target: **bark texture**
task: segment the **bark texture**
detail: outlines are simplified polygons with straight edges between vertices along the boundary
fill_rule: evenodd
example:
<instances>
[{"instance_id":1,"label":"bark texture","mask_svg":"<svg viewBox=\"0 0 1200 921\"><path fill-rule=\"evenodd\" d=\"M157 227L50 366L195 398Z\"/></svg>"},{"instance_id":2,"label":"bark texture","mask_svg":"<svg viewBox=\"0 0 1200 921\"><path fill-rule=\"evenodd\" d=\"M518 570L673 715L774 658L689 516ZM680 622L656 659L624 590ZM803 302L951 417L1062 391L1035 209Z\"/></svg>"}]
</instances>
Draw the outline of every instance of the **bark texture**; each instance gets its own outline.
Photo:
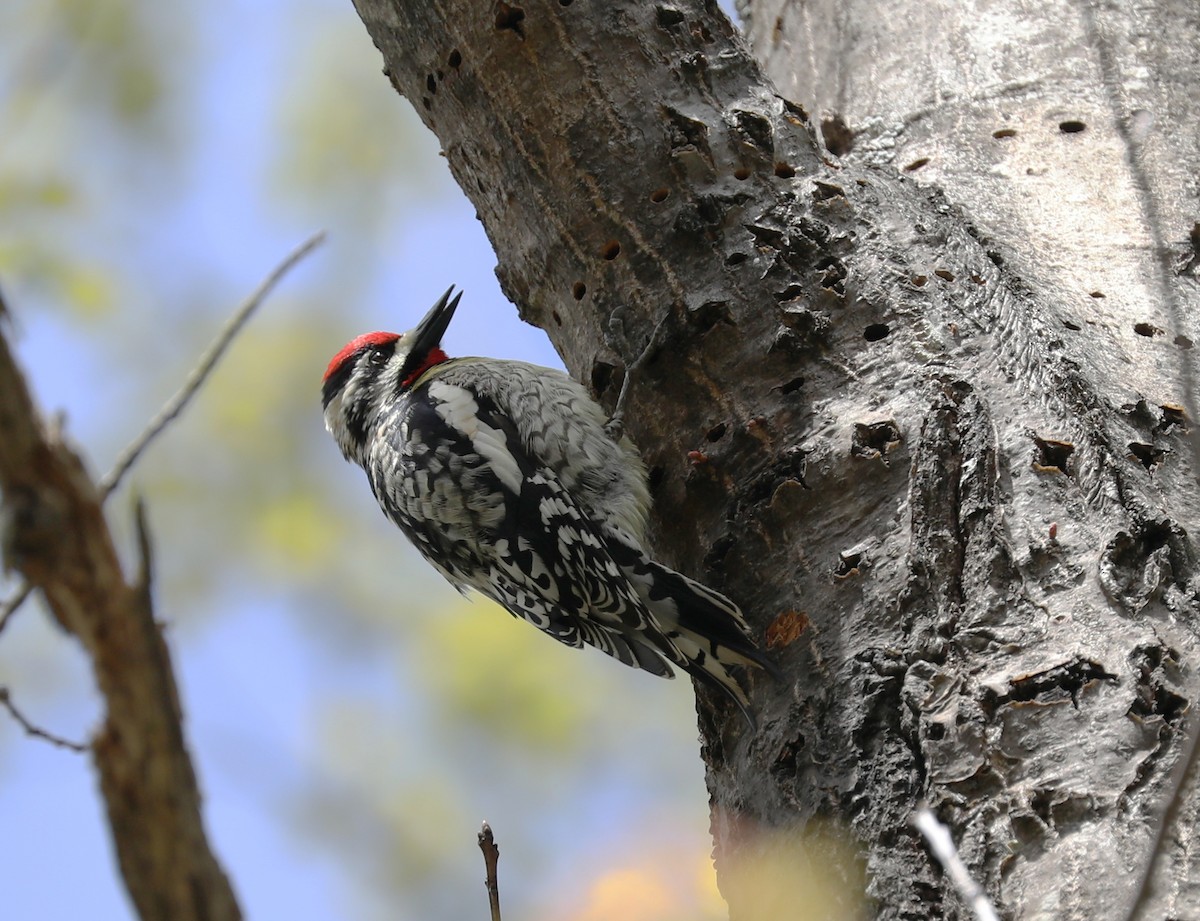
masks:
<instances>
[{"instance_id":1,"label":"bark texture","mask_svg":"<svg viewBox=\"0 0 1200 921\"><path fill-rule=\"evenodd\" d=\"M964 912L907 822L922 798L951 826L968 863L1009 918L1111 918L1128 899L1196 691L1189 663L1197 661L1196 466L1186 409L1198 292L1188 227L1174 250L1164 220L1195 207L1195 185L1174 204L1152 182L1102 183L1084 172L1070 186L1038 185L1035 158L1070 173L1068 161L1102 157L1088 146L1111 107L1056 109L1051 101L1008 109L1009 88L991 103L963 91L962 112L893 108L877 114L891 128L853 137L831 119L819 144L808 111L834 107L853 130L884 97L894 103L893 73L929 55L854 42L879 10L819 13L817 4L751 6L753 38L778 82L794 77L783 99L713 2L506 2L355 0L393 83L441 140L451 170L474 203L498 253L500 282L526 318L546 328L571 370L611 403L623 372L663 323L654 357L633 382L626 426L651 465L663 557L736 598L777 656L788 682L758 681L759 732L752 735L724 702L698 693L720 881L734 918L787 917L764 907L762 879L737 872L749 856L784 860L778 904L803 904L783 840L829 821L851 830L857 856L834 859L849 894L863 865L876 918L960 918ZM950 145L975 112L993 148L991 168L966 158L925 188L865 152L921 143ZM1159 877L1154 917L1200 917L1193 830L1200 801L1189 793ZM871 91L851 109L828 72L853 46ZM1091 216L1065 223L1037 212L1039 188L1064 208L1085 191L1098 202ZM1110 234L1094 215L1141 203L1143 217ZM989 34L937 5L921 13L982 41ZM1092 32L1118 34L1110 9L1083 7ZM1004 39L1018 49L1050 39L1029 27ZM1116 251L1129 254L1127 268L1108 268ZM1106 64L1077 81L1107 80ZM1062 51L1039 58L1071 69ZM1002 172L1026 176L1005 191ZM789 34L788 15L809 26Z\"/></svg>"},{"instance_id":2,"label":"bark texture","mask_svg":"<svg viewBox=\"0 0 1200 921\"><path fill-rule=\"evenodd\" d=\"M241 917L232 887L208 845L200 814L200 793L185 744L179 699L162 630L154 615L150 590L150 546L140 508L137 517L142 565L136 579L126 579L101 508L100 493L79 457L58 431L42 422L0 329L0 491L4 497L2 539L5 565L21 573L31 586L41 591L58 623L82 643L91 662L105 709L102 725L90 745L122 875L139 917L148 921L235 921Z\"/></svg>"}]
</instances>

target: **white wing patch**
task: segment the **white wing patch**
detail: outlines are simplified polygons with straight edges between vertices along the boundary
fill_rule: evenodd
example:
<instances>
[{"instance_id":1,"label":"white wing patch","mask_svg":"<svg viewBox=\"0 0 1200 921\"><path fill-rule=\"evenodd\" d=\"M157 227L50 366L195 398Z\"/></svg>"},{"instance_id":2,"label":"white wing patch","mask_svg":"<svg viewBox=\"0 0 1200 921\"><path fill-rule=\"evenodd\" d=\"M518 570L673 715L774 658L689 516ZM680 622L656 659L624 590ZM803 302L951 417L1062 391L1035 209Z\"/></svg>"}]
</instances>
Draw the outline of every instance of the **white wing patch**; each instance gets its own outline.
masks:
<instances>
[{"instance_id":1,"label":"white wing patch","mask_svg":"<svg viewBox=\"0 0 1200 921\"><path fill-rule=\"evenodd\" d=\"M465 433L473 438L477 428L478 405L471 391L463 387L438 380L429 383L428 393L433 400L437 414L453 429Z\"/></svg>"},{"instance_id":2,"label":"white wing patch","mask_svg":"<svg viewBox=\"0 0 1200 921\"><path fill-rule=\"evenodd\" d=\"M475 450L489 461L493 471L507 489L520 496L523 477L517 461L507 446L505 434L479 421L476 427L476 431L471 440Z\"/></svg>"},{"instance_id":3,"label":"white wing patch","mask_svg":"<svg viewBox=\"0 0 1200 921\"><path fill-rule=\"evenodd\" d=\"M453 429L464 433L470 440L475 451L489 462L492 469L505 487L515 494L520 494L523 477L516 460L507 446L504 433L482 422L478 417L479 407L471 391L464 387L435 379L429 386L429 392L439 416Z\"/></svg>"}]
</instances>

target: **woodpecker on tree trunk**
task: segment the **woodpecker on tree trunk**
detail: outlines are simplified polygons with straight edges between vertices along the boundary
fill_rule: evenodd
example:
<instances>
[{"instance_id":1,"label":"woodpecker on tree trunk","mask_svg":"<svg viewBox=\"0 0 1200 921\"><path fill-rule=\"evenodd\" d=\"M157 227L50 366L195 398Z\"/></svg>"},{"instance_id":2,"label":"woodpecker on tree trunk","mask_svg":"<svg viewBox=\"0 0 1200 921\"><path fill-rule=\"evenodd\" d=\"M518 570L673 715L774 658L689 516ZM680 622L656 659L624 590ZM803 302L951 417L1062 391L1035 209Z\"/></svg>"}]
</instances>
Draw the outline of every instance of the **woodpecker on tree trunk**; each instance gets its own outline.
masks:
<instances>
[{"instance_id":1,"label":"woodpecker on tree trunk","mask_svg":"<svg viewBox=\"0 0 1200 921\"><path fill-rule=\"evenodd\" d=\"M447 357L440 342L461 299L450 288L413 330L403 334L376 332L357 337L334 356L325 373L322 392L326 426L348 460L362 466L381 509L458 590L473 588L568 646L592 645L628 665L671 679L674 664L729 695L753 725L742 669L749 665L776 671L755 644L739 608L724 596L652 560L642 547L650 501L645 466L628 438L615 439L602 409L581 386L562 372L518 361Z\"/></svg>"}]
</instances>

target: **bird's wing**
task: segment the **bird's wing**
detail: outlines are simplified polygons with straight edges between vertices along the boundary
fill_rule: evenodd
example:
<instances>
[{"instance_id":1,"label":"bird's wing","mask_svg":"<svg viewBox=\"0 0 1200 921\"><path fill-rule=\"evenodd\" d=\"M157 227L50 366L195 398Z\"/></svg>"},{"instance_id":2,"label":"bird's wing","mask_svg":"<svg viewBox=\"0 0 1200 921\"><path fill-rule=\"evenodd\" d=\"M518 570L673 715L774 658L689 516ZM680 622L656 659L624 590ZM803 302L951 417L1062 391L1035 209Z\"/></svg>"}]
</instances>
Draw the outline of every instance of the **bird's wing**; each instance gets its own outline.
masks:
<instances>
[{"instance_id":1,"label":"bird's wing","mask_svg":"<svg viewBox=\"0 0 1200 921\"><path fill-rule=\"evenodd\" d=\"M605 530L590 518L552 469L525 448L509 413L502 411L492 398L463 385L435 379L428 385L426 399L416 401L408 412L422 414L419 427L428 433L439 418L446 428L437 440L448 446L417 465L458 463L457 489L433 502L423 497L421 533L410 535L431 560L440 549L442 571L454 582L469 585L566 645L577 647L588 643L628 665L668 678L674 675L664 656L683 666L687 661L666 637L634 587L610 555ZM417 491L444 478L416 473Z\"/></svg>"}]
</instances>

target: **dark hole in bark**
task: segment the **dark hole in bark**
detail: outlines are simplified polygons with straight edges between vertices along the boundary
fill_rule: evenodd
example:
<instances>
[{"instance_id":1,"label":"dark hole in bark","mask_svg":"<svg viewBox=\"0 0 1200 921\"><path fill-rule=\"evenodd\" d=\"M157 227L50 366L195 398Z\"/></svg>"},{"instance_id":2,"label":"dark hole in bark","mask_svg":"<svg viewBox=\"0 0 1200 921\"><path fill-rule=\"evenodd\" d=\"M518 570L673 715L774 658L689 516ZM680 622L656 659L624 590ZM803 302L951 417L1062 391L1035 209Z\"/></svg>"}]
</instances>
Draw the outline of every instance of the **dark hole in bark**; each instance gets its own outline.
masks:
<instances>
[{"instance_id":1,"label":"dark hole in bark","mask_svg":"<svg viewBox=\"0 0 1200 921\"><path fill-rule=\"evenodd\" d=\"M954 274L947 270L943 269L938 269L933 273L939 278L948 282L953 282L955 278Z\"/></svg>"},{"instance_id":2,"label":"dark hole in bark","mask_svg":"<svg viewBox=\"0 0 1200 921\"><path fill-rule=\"evenodd\" d=\"M855 133L846 123L840 114L823 119L821 125L822 137L829 151L836 156L843 156L851 151L853 146Z\"/></svg>"},{"instance_id":3,"label":"dark hole in bark","mask_svg":"<svg viewBox=\"0 0 1200 921\"><path fill-rule=\"evenodd\" d=\"M874 423L855 423L851 446L851 456L871 458L887 454L901 443L902 437L897 425L892 419Z\"/></svg>"},{"instance_id":4,"label":"dark hole in bark","mask_svg":"<svg viewBox=\"0 0 1200 921\"><path fill-rule=\"evenodd\" d=\"M654 190L649 196L651 201L657 203L661 203L668 197L670 193L669 189L664 187Z\"/></svg>"},{"instance_id":5,"label":"dark hole in bark","mask_svg":"<svg viewBox=\"0 0 1200 921\"><path fill-rule=\"evenodd\" d=\"M1070 471L1070 459L1076 449L1074 445L1067 442L1051 439L1042 439L1034 435L1033 439L1037 450L1035 465L1040 468L1048 470L1056 470L1067 475Z\"/></svg>"},{"instance_id":6,"label":"dark hole in bark","mask_svg":"<svg viewBox=\"0 0 1200 921\"><path fill-rule=\"evenodd\" d=\"M781 390L782 394L790 394L800 389L804 383L804 377L797 377L788 381L782 385Z\"/></svg>"},{"instance_id":7,"label":"dark hole in bark","mask_svg":"<svg viewBox=\"0 0 1200 921\"><path fill-rule=\"evenodd\" d=\"M1152 337L1162 332L1162 330L1152 324L1144 322L1140 322L1134 325L1134 330L1136 334L1145 337Z\"/></svg>"},{"instance_id":8,"label":"dark hole in bark","mask_svg":"<svg viewBox=\"0 0 1200 921\"><path fill-rule=\"evenodd\" d=\"M743 181L749 178L751 174L751 170L749 168L742 166L735 169L733 173L735 180Z\"/></svg>"},{"instance_id":9,"label":"dark hole in bark","mask_svg":"<svg viewBox=\"0 0 1200 921\"><path fill-rule=\"evenodd\" d=\"M572 295L576 301L582 300L587 291L586 285L580 281L576 281L572 287Z\"/></svg>"},{"instance_id":10,"label":"dark hole in bark","mask_svg":"<svg viewBox=\"0 0 1200 921\"><path fill-rule=\"evenodd\" d=\"M426 85L428 90L431 94L436 93L437 89L436 79L432 73L427 75Z\"/></svg>"},{"instance_id":11,"label":"dark hole in bark","mask_svg":"<svg viewBox=\"0 0 1200 921\"><path fill-rule=\"evenodd\" d=\"M1152 470L1160 464L1167 451L1149 444L1138 442L1131 442L1127 445L1131 453L1148 471Z\"/></svg>"},{"instance_id":12,"label":"dark hole in bark","mask_svg":"<svg viewBox=\"0 0 1200 921\"><path fill-rule=\"evenodd\" d=\"M881 323L867 325L863 334L866 340L871 342L878 341L888 336L890 332L890 328L887 324Z\"/></svg>"},{"instance_id":13,"label":"dark hole in bark","mask_svg":"<svg viewBox=\"0 0 1200 921\"><path fill-rule=\"evenodd\" d=\"M727 430L727 426L724 422L719 424L710 429L706 434L706 439L710 442L715 442L721 439L725 434Z\"/></svg>"},{"instance_id":14,"label":"dark hole in bark","mask_svg":"<svg viewBox=\"0 0 1200 921\"><path fill-rule=\"evenodd\" d=\"M721 300L705 301L697 306L689 306L686 314L688 323L696 328L697 332L702 334L710 330L719 322L727 322L732 323L727 301Z\"/></svg>"},{"instance_id":15,"label":"dark hole in bark","mask_svg":"<svg viewBox=\"0 0 1200 921\"><path fill-rule=\"evenodd\" d=\"M1069 320L1064 319L1062 322L1065 327L1073 331L1081 331L1081 326Z\"/></svg>"},{"instance_id":16,"label":"dark hole in bark","mask_svg":"<svg viewBox=\"0 0 1200 921\"><path fill-rule=\"evenodd\" d=\"M1186 336L1179 334L1174 339L1174 344L1180 348L1186 350L1188 350L1192 348L1194 344L1192 340Z\"/></svg>"},{"instance_id":17,"label":"dark hole in bark","mask_svg":"<svg viewBox=\"0 0 1200 921\"><path fill-rule=\"evenodd\" d=\"M1017 130L1010 128L1004 128L993 132L992 137L996 139L1003 139L1015 137L1017 134Z\"/></svg>"},{"instance_id":18,"label":"dark hole in bark","mask_svg":"<svg viewBox=\"0 0 1200 921\"><path fill-rule=\"evenodd\" d=\"M928 157L923 157L911 162L904 167L904 171L909 172L917 171L927 165L930 161Z\"/></svg>"},{"instance_id":19,"label":"dark hole in bark","mask_svg":"<svg viewBox=\"0 0 1200 921\"><path fill-rule=\"evenodd\" d=\"M774 169L774 175L779 178L789 179L795 176L796 172L792 166L786 163L780 162L775 164Z\"/></svg>"},{"instance_id":20,"label":"dark hole in bark","mask_svg":"<svg viewBox=\"0 0 1200 921\"><path fill-rule=\"evenodd\" d=\"M814 180L813 201L825 201L835 197L845 197L845 192L840 186L830 183Z\"/></svg>"},{"instance_id":21,"label":"dark hole in bark","mask_svg":"<svg viewBox=\"0 0 1200 921\"><path fill-rule=\"evenodd\" d=\"M458 49L453 49L448 57L448 65L452 68L457 69L461 64L462 60L462 56Z\"/></svg>"},{"instance_id":22,"label":"dark hole in bark","mask_svg":"<svg viewBox=\"0 0 1200 921\"><path fill-rule=\"evenodd\" d=\"M659 26L665 28L669 28L678 24L684 21L684 14L676 8L664 6L657 7L657 21Z\"/></svg>"},{"instance_id":23,"label":"dark hole in bark","mask_svg":"<svg viewBox=\"0 0 1200 921\"><path fill-rule=\"evenodd\" d=\"M863 554L859 552L846 552L844 551L839 554L839 559L833 570L834 577L840 580L844 579L857 572L863 560Z\"/></svg>"},{"instance_id":24,"label":"dark hole in bark","mask_svg":"<svg viewBox=\"0 0 1200 921\"><path fill-rule=\"evenodd\" d=\"M560 315L557 311L552 311L552 318L556 325L561 326L562 322Z\"/></svg>"},{"instance_id":25,"label":"dark hole in bark","mask_svg":"<svg viewBox=\"0 0 1200 921\"><path fill-rule=\"evenodd\" d=\"M704 558L703 565L705 571L715 570L722 566L728 553L736 544L736 540L730 535L726 534L716 540Z\"/></svg>"},{"instance_id":26,"label":"dark hole in bark","mask_svg":"<svg viewBox=\"0 0 1200 921\"><path fill-rule=\"evenodd\" d=\"M1059 129L1062 133L1071 134L1083 132L1086 128L1085 122L1077 120L1067 120L1059 123Z\"/></svg>"},{"instance_id":27,"label":"dark hole in bark","mask_svg":"<svg viewBox=\"0 0 1200 921\"><path fill-rule=\"evenodd\" d=\"M739 252L732 253L726 258L725 263L728 266L734 266L743 263L748 258L746 253Z\"/></svg>"},{"instance_id":28,"label":"dark hole in bark","mask_svg":"<svg viewBox=\"0 0 1200 921\"><path fill-rule=\"evenodd\" d=\"M649 470L647 479L649 488L652 492L656 492L662 482L665 472L663 467L659 466L654 466Z\"/></svg>"},{"instance_id":29,"label":"dark hole in bark","mask_svg":"<svg viewBox=\"0 0 1200 921\"><path fill-rule=\"evenodd\" d=\"M511 30L524 37L523 27L521 24L525 17L525 13L523 9L517 6L512 6L503 2L498 2L496 6L495 29L500 30Z\"/></svg>"},{"instance_id":30,"label":"dark hole in bark","mask_svg":"<svg viewBox=\"0 0 1200 921\"><path fill-rule=\"evenodd\" d=\"M1164 404L1160 407L1161 411L1161 423L1164 429L1166 429L1174 425L1184 426L1186 422L1186 412L1182 406L1171 404Z\"/></svg>"},{"instance_id":31,"label":"dark hole in bark","mask_svg":"<svg viewBox=\"0 0 1200 921\"><path fill-rule=\"evenodd\" d=\"M1105 294L1099 290L1091 291L1089 296L1093 298L1100 299L1105 298Z\"/></svg>"},{"instance_id":32,"label":"dark hole in bark","mask_svg":"<svg viewBox=\"0 0 1200 921\"><path fill-rule=\"evenodd\" d=\"M943 739L945 735L945 727L942 723L936 722L932 722L928 725L927 738L933 741L937 741Z\"/></svg>"},{"instance_id":33,"label":"dark hole in bark","mask_svg":"<svg viewBox=\"0 0 1200 921\"><path fill-rule=\"evenodd\" d=\"M591 383L593 392L597 394L601 394L608 390L612 382L615 371L614 365L604 361L596 360L593 365L591 372Z\"/></svg>"},{"instance_id":34,"label":"dark hole in bark","mask_svg":"<svg viewBox=\"0 0 1200 921\"><path fill-rule=\"evenodd\" d=\"M927 277L924 275L914 275L911 280L914 285L918 287L924 286L927 282Z\"/></svg>"},{"instance_id":35,"label":"dark hole in bark","mask_svg":"<svg viewBox=\"0 0 1200 921\"><path fill-rule=\"evenodd\" d=\"M604 244L601 254L605 260L613 260L621 253L621 247L618 241L614 240L610 240Z\"/></svg>"}]
</instances>

